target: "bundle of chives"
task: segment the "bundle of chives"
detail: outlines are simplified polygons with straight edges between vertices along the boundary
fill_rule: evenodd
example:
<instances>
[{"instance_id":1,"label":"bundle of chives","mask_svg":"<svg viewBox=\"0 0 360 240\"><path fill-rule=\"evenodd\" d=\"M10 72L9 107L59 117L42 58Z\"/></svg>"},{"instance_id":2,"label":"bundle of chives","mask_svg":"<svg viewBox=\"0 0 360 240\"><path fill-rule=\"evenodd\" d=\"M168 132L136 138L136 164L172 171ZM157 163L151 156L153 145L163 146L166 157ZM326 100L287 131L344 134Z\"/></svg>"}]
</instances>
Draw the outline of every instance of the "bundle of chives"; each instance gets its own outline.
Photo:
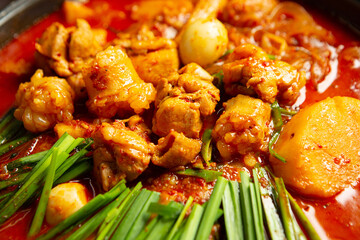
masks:
<instances>
[{"instance_id":1,"label":"bundle of chives","mask_svg":"<svg viewBox=\"0 0 360 240\"><path fill-rule=\"evenodd\" d=\"M150 197L151 196L151 192L147 190L143 189L144 190L141 190L139 194L126 214L114 232L114 233L111 239L117 239L121 240L125 239L130 230L131 226L132 226L136 219L136 216L138 216L142 210L144 203L146 203Z\"/></svg>"},{"instance_id":2,"label":"bundle of chives","mask_svg":"<svg viewBox=\"0 0 360 240\"><path fill-rule=\"evenodd\" d=\"M46 170L50 164L51 159L51 155L53 152L55 147L57 147L62 151L67 150L70 145L76 140L67 134L64 134L62 138L60 138L48 152L43 159L38 162L38 163L27 176L26 176L22 185L3 207L0 211L0 224L4 222L14 214L28 199L32 197L41 186L41 180L42 180Z\"/></svg>"},{"instance_id":3,"label":"bundle of chives","mask_svg":"<svg viewBox=\"0 0 360 240\"><path fill-rule=\"evenodd\" d=\"M39 233L40 230L45 216L46 207L47 205L50 193L53 183L55 173L57 158L58 158L60 154L57 147L56 149L55 147L52 157L46 177L45 182L38 206L28 233L28 236L31 237ZM66 154L65 157L67 158Z\"/></svg>"},{"instance_id":4,"label":"bundle of chives","mask_svg":"<svg viewBox=\"0 0 360 240\"><path fill-rule=\"evenodd\" d=\"M139 182L132 190L124 200L118 208L116 208L109 212L105 220L101 226L100 227L97 238L95 239L99 240L106 239L110 239L110 238L123 218L126 213L129 209L139 194L142 186L141 182ZM115 212L116 214L112 213Z\"/></svg>"},{"instance_id":5,"label":"bundle of chives","mask_svg":"<svg viewBox=\"0 0 360 240\"><path fill-rule=\"evenodd\" d=\"M172 240L174 236L178 230L184 218L187 211L191 205L193 201L193 198L190 196L182 210L178 218L168 235L166 239L167 240Z\"/></svg>"},{"instance_id":6,"label":"bundle of chives","mask_svg":"<svg viewBox=\"0 0 360 240\"><path fill-rule=\"evenodd\" d=\"M230 240L244 239L241 206L240 208L240 196L239 198L240 191L238 182L233 181L229 181L225 189L224 194L222 200L224 212L224 219L226 228L227 238Z\"/></svg>"},{"instance_id":7,"label":"bundle of chives","mask_svg":"<svg viewBox=\"0 0 360 240\"><path fill-rule=\"evenodd\" d=\"M152 213L148 212L148 208L151 203L156 202L159 200L160 196L160 194L156 192L151 192L151 194L148 200L144 205L142 208L142 209L135 221L133 225L129 231L125 239L128 240L134 240L142 229L143 229L150 218L151 214Z\"/></svg>"},{"instance_id":8,"label":"bundle of chives","mask_svg":"<svg viewBox=\"0 0 360 240\"><path fill-rule=\"evenodd\" d=\"M266 222L271 239L286 239L285 234L280 217L278 214L276 203L273 198L273 189L268 175L265 169L258 167L260 168L255 168L255 172L259 178L261 178L264 184L260 184L260 194L264 212Z\"/></svg>"},{"instance_id":9,"label":"bundle of chives","mask_svg":"<svg viewBox=\"0 0 360 240\"><path fill-rule=\"evenodd\" d=\"M216 184L215 184L213 192L204 211L202 218L196 237L197 240L207 240L211 232L211 229L216 219L217 209L219 209L221 203L221 199L228 181L224 178L222 177L218 177Z\"/></svg>"},{"instance_id":10,"label":"bundle of chives","mask_svg":"<svg viewBox=\"0 0 360 240\"><path fill-rule=\"evenodd\" d=\"M195 239L198 227L200 224L201 218L203 214L204 208L200 205L195 203L190 214L187 220L182 234L180 238L182 240L190 240Z\"/></svg>"},{"instance_id":11,"label":"bundle of chives","mask_svg":"<svg viewBox=\"0 0 360 240\"><path fill-rule=\"evenodd\" d=\"M218 177L222 175L222 172L210 170L198 169L190 169L190 168L183 171L180 171L176 172L177 174L182 175L189 176L193 176L197 177L202 178L207 182L211 182L216 180Z\"/></svg>"}]
</instances>

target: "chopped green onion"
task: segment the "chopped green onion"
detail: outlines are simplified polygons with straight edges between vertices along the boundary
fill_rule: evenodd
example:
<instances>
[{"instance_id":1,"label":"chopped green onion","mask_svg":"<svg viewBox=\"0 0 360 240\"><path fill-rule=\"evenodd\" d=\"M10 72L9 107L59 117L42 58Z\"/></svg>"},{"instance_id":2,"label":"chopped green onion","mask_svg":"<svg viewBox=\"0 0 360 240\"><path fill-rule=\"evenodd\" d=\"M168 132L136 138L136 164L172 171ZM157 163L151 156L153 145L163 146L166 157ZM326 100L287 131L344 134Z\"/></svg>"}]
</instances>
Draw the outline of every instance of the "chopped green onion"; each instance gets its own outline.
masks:
<instances>
[{"instance_id":1,"label":"chopped green onion","mask_svg":"<svg viewBox=\"0 0 360 240\"><path fill-rule=\"evenodd\" d=\"M220 70L220 71L212 75L214 78L218 79L218 81L216 85L217 88L219 89L223 89L223 81L224 75L223 70Z\"/></svg>"},{"instance_id":2,"label":"chopped green onion","mask_svg":"<svg viewBox=\"0 0 360 240\"><path fill-rule=\"evenodd\" d=\"M222 196L224 192L226 186L228 182L225 178L221 177L218 177L217 181L214 187L213 192L205 209L202 218L196 237L197 240L207 240L211 232L212 227L215 221L217 212L215 210L219 209L221 202Z\"/></svg>"},{"instance_id":3,"label":"chopped green onion","mask_svg":"<svg viewBox=\"0 0 360 240\"><path fill-rule=\"evenodd\" d=\"M91 200L84 206L50 230L45 234L36 239L39 240L48 240L52 239L62 233L70 227L79 224L98 210L107 204L112 201L121 194L122 190L121 185L125 183L120 182L109 191L103 194L100 194Z\"/></svg>"},{"instance_id":4,"label":"chopped green onion","mask_svg":"<svg viewBox=\"0 0 360 240\"><path fill-rule=\"evenodd\" d=\"M297 114L299 112L294 110L293 110L280 107L279 109L281 114L286 115L293 116Z\"/></svg>"},{"instance_id":5,"label":"chopped green onion","mask_svg":"<svg viewBox=\"0 0 360 240\"><path fill-rule=\"evenodd\" d=\"M229 181L225 189L224 194L222 198L222 202L224 211L224 218L227 236L228 240L238 240L244 239L243 226L241 215L240 201L239 194L239 186L238 182L234 181Z\"/></svg>"},{"instance_id":6,"label":"chopped green onion","mask_svg":"<svg viewBox=\"0 0 360 240\"><path fill-rule=\"evenodd\" d=\"M291 206L295 214L299 220L306 232L309 239L314 240L319 240L321 239L312 225L300 207L295 200L291 195L291 194L287 192L288 197L290 201Z\"/></svg>"},{"instance_id":7,"label":"chopped green onion","mask_svg":"<svg viewBox=\"0 0 360 240\"><path fill-rule=\"evenodd\" d=\"M196 233L202 217L204 209L201 205L197 204L194 204L194 205L191 212L185 225L185 227L180 239L183 240L191 240L195 239Z\"/></svg>"},{"instance_id":8,"label":"chopped green onion","mask_svg":"<svg viewBox=\"0 0 360 240\"><path fill-rule=\"evenodd\" d=\"M286 238L283 227L281 221L280 216L278 215L276 206L272 196L272 187L273 189L272 183L271 183L267 173L264 168L256 168L258 177L261 179L264 184L260 184L260 193L263 206L263 208L267 225L271 238L272 239L286 239Z\"/></svg>"},{"instance_id":9,"label":"chopped green onion","mask_svg":"<svg viewBox=\"0 0 360 240\"><path fill-rule=\"evenodd\" d=\"M190 169L185 169L187 170L175 172L180 175L193 176L197 177L202 178L207 182L211 182L216 180L218 177L222 175L222 172L215 171L211 170L206 170L198 169L200 170Z\"/></svg>"},{"instance_id":10,"label":"chopped green onion","mask_svg":"<svg viewBox=\"0 0 360 240\"><path fill-rule=\"evenodd\" d=\"M92 165L90 162L86 161L80 163L75 165L69 170L62 175L55 181L54 185L56 185L62 183L67 182L80 176L92 170Z\"/></svg>"},{"instance_id":11,"label":"chopped green onion","mask_svg":"<svg viewBox=\"0 0 360 240\"><path fill-rule=\"evenodd\" d=\"M118 214L110 219L109 220L108 215L105 221L109 223L106 225L102 225L99 230L97 240L104 239L110 239L110 238L125 215L139 194L142 186L141 182L138 182L138 183L132 190L126 198L118 208L113 211L117 211Z\"/></svg>"},{"instance_id":12,"label":"chopped green onion","mask_svg":"<svg viewBox=\"0 0 360 240\"><path fill-rule=\"evenodd\" d=\"M15 119L12 120L12 121L5 126L6 127L2 129L0 133L0 145L2 145L8 141L16 135L22 127L22 122Z\"/></svg>"},{"instance_id":13,"label":"chopped green onion","mask_svg":"<svg viewBox=\"0 0 360 240\"><path fill-rule=\"evenodd\" d=\"M273 156L279 160L284 163L286 163L286 162L285 158L279 155L273 148L274 143L276 142L280 135L280 134L281 133L275 132L273 136L271 138L269 142L269 153Z\"/></svg>"},{"instance_id":14,"label":"chopped green onion","mask_svg":"<svg viewBox=\"0 0 360 240\"><path fill-rule=\"evenodd\" d=\"M271 60L276 60L276 57L275 56L271 54L267 54L268 58Z\"/></svg>"},{"instance_id":15,"label":"chopped green onion","mask_svg":"<svg viewBox=\"0 0 360 240\"><path fill-rule=\"evenodd\" d=\"M143 240L147 238L147 237L154 228L158 222L160 217L161 216L158 216L154 218L150 221L150 223L146 225L136 238L136 240Z\"/></svg>"},{"instance_id":16,"label":"chopped green onion","mask_svg":"<svg viewBox=\"0 0 360 240\"><path fill-rule=\"evenodd\" d=\"M31 237L39 233L40 230L45 216L45 213L50 193L53 183L55 172L57 159L60 155L58 149L59 148L55 148L52 157L51 162L48 168L44 186L39 202L38 206L36 210L35 214L28 233L28 236Z\"/></svg>"},{"instance_id":17,"label":"chopped green onion","mask_svg":"<svg viewBox=\"0 0 360 240\"><path fill-rule=\"evenodd\" d=\"M273 148L273 146L278 139L280 135L280 132L282 128L283 124L281 113L280 111L280 107L277 101L275 101L275 102L271 104L271 108L272 118L274 126L274 132L269 142L269 147L268 145L269 152L270 154L279 160L285 163L286 163L286 160L281 156L278 153L277 154Z\"/></svg>"},{"instance_id":18,"label":"chopped green onion","mask_svg":"<svg viewBox=\"0 0 360 240\"><path fill-rule=\"evenodd\" d=\"M275 183L277 188L279 199L280 213L282 217L282 221L287 239L291 240L295 240L296 238L293 221L292 221L290 204L287 196L284 183L282 179L280 178L275 178Z\"/></svg>"},{"instance_id":19,"label":"chopped green onion","mask_svg":"<svg viewBox=\"0 0 360 240\"><path fill-rule=\"evenodd\" d=\"M212 129L206 129L203 134L202 139L202 143L201 154L207 165L208 167L211 160L212 152L212 143L211 145L212 138L211 133L212 135Z\"/></svg>"},{"instance_id":20,"label":"chopped green onion","mask_svg":"<svg viewBox=\"0 0 360 240\"><path fill-rule=\"evenodd\" d=\"M165 218L166 219L172 219L177 218L180 213L183 207L183 205L179 203L175 202L171 202L171 204L163 205L165 204L156 203L152 203L149 205L148 212L155 213Z\"/></svg>"},{"instance_id":21,"label":"chopped green onion","mask_svg":"<svg viewBox=\"0 0 360 240\"><path fill-rule=\"evenodd\" d=\"M260 221L260 214L262 214L262 209L258 209L255 186L254 183L250 183L250 191L252 210L254 223L255 235L257 240L264 239L265 239L264 231L263 226L263 222Z\"/></svg>"},{"instance_id":22,"label":"chopped green onion","mask_svg":"<svg viewBox=\"0 0 360 240\"><path fill-rule=\"evenodd\" d=\"M275 102L271 104L271 110L272 118L274 125L274 131L276 132L280 132L282 128L283 124L282 118L280 110L280 107L277 101L275 101Z\"/></svg>"},{"instance_id":23,"label":"chopped green onion","mask_svg":"<svg viewBox=\"0 0 360 240\"><path fill-rule=\"evenodd\" d=\"M20 174L19 174L15 176L10 178L11 179L4 180L0 182L0 190L7 188L7 187L20 184L26 177L28 173L22 173Z\"/></svg>"},{"instance_id":24,"label":"chopped green onion","mask_svg":"<svg viewBox=\"0 0 360 240\"><path fill-rule=\"evenodd\" d=\"M156 239L159 240L163 240L166 236L170 229L174 224L176 220L177 219L166 219L162 217L161 216L151 231L147 236L145 239L150 240Z\"/></svg>"},{"instance_id":25,"label":"chopped green onion","mask_svg":"<svg viewBox=\"0 0 360 240\"><path fill-rule=\"evenodd\" d=\"M141 211L135 221L129 232L126 237L126 240L132 240L136 238L136 237L146 225L151 215L152 214L148 212L148 208L151 203L156 202L159 200L160 194L157 192L151 192L151 194L149 198L145 204L144 205Z\"/></svg>"},{"instance_id":26,"label":"chopped green onion","mask_svg":"<svg viewBox=\"0 0 360 240\"><path fill-rule=\"evenodd\" d=\"M250 179L246 172L241 172L240 175L241 176L240 193L241 210L243 213L244 233L245 239L246 239L250 240L255 239L255 234L254 217L252 211L251 199L250 190Z\"/></svg>"},{"instance_id":27,"label":"chopped green onion","mask_svg":"<svg viewBox=\"0 0 360 240\"><path fill-rule=\"evenodd\" d=\"M143 189L137 197L131 206L131 207L124 217L114 233L112 237L112 239L117 239L121 240L125 239L131 228L137 217L140 213L145 203L147 202L151 195L151 192L145 189Z\"/></svg>"},{"instance_id":28,"label":"chopped green onion","mask_svg":"<svg viewBox=\"0 0 360 240\"><path fill-rule=\"evenodd\" d=\"M0 156L6 153L32 139L35 136L31 133L29 133L19 138L7 143L0 146Z\"/></svg>"},{"instance_id":29,"label":"chopped green onion","mask_svg":"<svg viewBox=\"0 0 360 240\"><path fill-rule=\"evenodd\" d=\"M35 164L43 158L47 153L47 151L42 151L44 152L41 152L29 155L30 156L23 157L8 163L6 166L7 170L9 170L10 171L15 169L16 168L26 165L30 165Z\"/></svg>"},{"instance_id":30,"label":"chopped green onion","mask_svg":"<svg viewBox=\"0 0 360 240\"><path fill-rule=\"evenodd\" d=\"M257 206L259 210L259 221L262 223L264 222L263 219L263 211L261 201L260 189L260 185L257 172L257 168L254 168L252 172L253 172L253 180L255 188L256 198L257 202ZM264 232L263 224L262 224L261 224L262 230L260 231Z\"/></svg>"},{"instance_id":31,"label":"chopped green onion","mask_svg":"<svg viewBox=\"0 0 360 240\"><path fill-rule=\"evenodd\" d=\"M15 119L14 114L15 108L12 108L1 118L0 123L0 131L11 121Z\"/></svg>"},{"instance_id":32,"label":"chopped green onion","mask_svg":"<svg viewBox=\"0 0 360 240\"><path fill-rule=\"evenodd\" d=\"M235 49L229 49L219 58L223 58L232 53L233 53Z\"/></svg>"},{"instance_id":33,"label":"chopped green onion","mask_svg":"<svg viewBox=\"0 0 360 240\"><path fill-rule=\"evenodd\" d=\"M193 198L190 196L187 201L178 218L171 230L166 239L167 240L172 240L174 236L178 230L184 218L187 211L191 205L193 201Z\"/></svg>"}]
</instances>

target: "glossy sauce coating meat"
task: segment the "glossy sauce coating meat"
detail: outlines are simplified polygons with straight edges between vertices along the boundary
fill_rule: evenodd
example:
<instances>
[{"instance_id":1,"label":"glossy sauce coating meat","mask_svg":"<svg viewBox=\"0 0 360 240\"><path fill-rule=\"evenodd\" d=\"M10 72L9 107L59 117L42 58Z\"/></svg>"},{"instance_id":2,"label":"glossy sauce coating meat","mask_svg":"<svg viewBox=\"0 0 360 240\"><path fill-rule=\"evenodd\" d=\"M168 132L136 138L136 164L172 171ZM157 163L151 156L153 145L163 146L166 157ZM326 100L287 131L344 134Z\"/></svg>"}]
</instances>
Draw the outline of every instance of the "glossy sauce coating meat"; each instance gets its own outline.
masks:
<instances>
[{"instance_id":1,"label":"glossy sauce coating meat","mask_svg":"<svg viewBox=\"0 0 360 240\"><path fill-rule=\"evenodd\" d=\"M117 47L110 46L106 49L98 53L93 61L89 63L87 67L83 71L84 77L89 98L87 105L90 111L98 115L96 116L110 118L116 116L126 116L132 113L141 113L146 109L150 109L150 103L154 101L156 92L152 84L144 82L137 74L130 60L124 51Z\"/></svg>"},{"instance_id":2,"label":"glossy sauce coating meat","mask_svg":"<svg viewBox=\"0 0 360 240\"><path fill-rule=\"evenodd\" d=\"M187 65L167 78L163 78L157 87L157 95L155 104L156 112L153 118L153 132L160 136L166 136L172 129L183 134L188 137L193 138L198 138L202 127L202 117L208 116L214 112L216 104L220 97L219 95L219 91L212 83L212 76L195 63Z\"/></svg>"},{"instance_id":3,"label":"glossy sauce coating meat","mask_svg":"<svg viewBox=\"0 0 360 240\"><path fill-rule=\"evenodd\" d=\"M43 70L37 70L30 80L32 81L21 84L17 92L15 105L17 108L15 111L14 116L23 122L26 129L32 132L42 132L51 128L58 122L65 122L73 119L72 115L74 111L73 100L75 96L74 92L65 79L54 77L43 77Z\"/></svg>"},{"instance_id":4,"label":"glossy sauce coating meat","mask_svg":"<svg viewBox=\"0 0 360 240\"><path fill-rule=\"evenodd\" d=\"M102 123L98 130L94 132L93 137L95 142L94 149L94 163L95 167L94 170L97 178L106 192L108 190L120 180L125 178L129 181L136 179L147 167L153 154L153 144L148 142L140 135L126 127L124 122L117 121L110 124L108 123Z\"/></svg>"},{"instance_id":5,"label":"glossy sauce coating meat","mask_svg":"<svg viewBox=\"0 0 360 240\"><path fill-rule=\"evenodd\" d=\"M259 151L267 151L267 143L269 134L270 112L270 106L258 99L238 94L239 95L224 103L225 110L216 122L214 129L212 134L216 142L216 145L222 157L229 160L237 156L256 154Z\"/></svg>"},{"instance_id":6,"label":"glossy sauce coating meat","mask_svg":"<svg viewBox=\"0 0 360 240\"><path fill-rule=\"evenodd\" d=\"M70 85L75 91L77 98L84 98L87 96L85 88L85 83L82 74L82 69L85 63L95 56L95 54L101 50L106 41L107 33L104 29L91 29L90 25L83 19L78 19L76 27L65 28L61 23L54 23L46 29L41 38L37 42L35 46L37 51L37 57L38 65L46 70L46 74L51 74L53 71L61 77L66 77Z\"/></svg>"},{"instance_id":7,"label":"glossy sauce coating meat","mask_svg":"<svg viewBox=\"0 0 360 240\"><path fill-rule=\"evenodd\" d=\"M263 101L273 103L277 97L282 102L289 104L294 103L297 98L298 98L300 89L304 86L306 82L304 73L298 71L288 63L282 61L272 60L266 58L260 48L254 55L262 56L260 58L251 56L234 61L223 65L225 89L227 93L233 96L239 93L242 93L243 86L249 88L253 89L256 93ZM240 46L240 50L232 53L237 56L230 56L230 59L234 59L241 58L241 56L247 56L254 48L249 45L244 46ZM240 89L238 85L242 85ZM250 50L245 49L250 47ZM246 53L241 53L242 50Z\"/></svg>"}]
</instances>

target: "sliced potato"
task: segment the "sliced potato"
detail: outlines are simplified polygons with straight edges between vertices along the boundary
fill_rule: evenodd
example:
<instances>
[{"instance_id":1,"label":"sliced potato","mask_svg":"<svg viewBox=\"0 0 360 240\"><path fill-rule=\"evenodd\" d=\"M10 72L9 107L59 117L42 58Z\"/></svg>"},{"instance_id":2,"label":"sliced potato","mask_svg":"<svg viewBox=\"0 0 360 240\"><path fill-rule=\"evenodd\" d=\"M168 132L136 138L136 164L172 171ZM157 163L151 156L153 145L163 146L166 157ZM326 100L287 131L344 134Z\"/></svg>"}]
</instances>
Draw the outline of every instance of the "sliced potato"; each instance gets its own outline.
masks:
<instances>
[{"instance_id":1,"label":"sliced potato","mask_svg":"<svg viewBox=\"0 0 360 240\"><path fill-rule=\"evenodd\" d=\"M285 158L287 162L283 163L275 158L271 156L270 161L276 175L283 178L286 184L292 187L302 194L319 197L330 197L338 193L358 180L360 173L360 101L356 99L347 97L333 97L314 104L302 110L286 124L275 147L275 151Z\"/></svg>"}]
</instances>

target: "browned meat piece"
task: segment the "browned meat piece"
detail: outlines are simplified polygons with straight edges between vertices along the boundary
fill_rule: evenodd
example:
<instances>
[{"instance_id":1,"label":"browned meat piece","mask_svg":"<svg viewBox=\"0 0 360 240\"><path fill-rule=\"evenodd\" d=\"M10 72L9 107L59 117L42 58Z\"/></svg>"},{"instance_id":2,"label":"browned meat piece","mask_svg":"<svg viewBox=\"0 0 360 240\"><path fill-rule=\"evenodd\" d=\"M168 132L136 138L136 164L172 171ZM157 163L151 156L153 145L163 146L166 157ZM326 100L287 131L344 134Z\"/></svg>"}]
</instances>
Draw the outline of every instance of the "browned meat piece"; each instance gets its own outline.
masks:
<instances>
[{"instance_id":1,"label":"browned meat piece","mask_svg":"<svg viewBox=\"0 0 360 240\"><path fill-rule=\"evenodd\" d=\"M234 61L252 57L255 58L264 60L268 60L268 54L261 48L252 44L246 43L235 48L233 52L228 56L227 62L232 62Z\"/></svg>"},{"instance_id":2,"label":"browned meat piece","mask_svg":"<svg viewBox=\"0 0 360 240\"><path fill-rule=\"evenodd\" d=\"M119 34L119 38L114 40L111 44L125 48L135 68L141 79L142 79L146 82L151 83L156 87L161 78L167 77L172 72L178 71L179 67L179 60L176 43L172 40L160 37L155 37L145 24L138 33L134 34L127 33Z\"/></svg>"},{"instance_id":3,"label":"browned meat piece","mask_svg":"<svg viewBox=\"0 0 360 240\"><path fill-rule=\"evenodd\" d=\"M61 23L55 23L46 29L42 36L35 45L37 51L37 55L38 64L43 68L53 70L58 75L62 77L67 77L70 85L75 91L77 97L80 98L86 97L85 85L81 71L85 63L95 56L96 53L102 50L102 46L106 43L107 32L102 29L91 29L90 25L83 19L78 19L76 27L65 28Z\"/></svg>"},{"instance_id":4,"label":"browned meat piece","mask_svg":"<svg viewBox=\"0 0 360 240\"><path fill-rule=\"evenodd\" d=\"M153 129L154 133L160 136L166 136L172 129L183 134L187 137L198 138L202 126L202 122L201 118L210 115L214 112L216 105L220 98L219 91L212 83L212 77L206 71L196 64L187 64L184 68L180 69L178 73L174 73L167 78L162 79L157 87L158 92L155 104L156 106L156 112L153 121Z\"/></svg>"},{"instance_id":5,"label":"browned meat piece","mask_svg":"<svg viewBox=\"0 0 360 240\"><path fill-rule=\"evenodd\" d=\"M180 166L184 166L194 161L196 156L197 156L201 149L201 140L192 139L185 137L184 134L173 131L171 131L166 137L159 139L158 144L155 148L155 153L151 160L153 164L163 167L168 168L172 168Z\"/></svg>"},{"instance_id":6,"label":"browned meat piece","mask_svg":"<svg viewBox=\"0 0 360 240\"><path fill-rule=\"evenodd\" d=\"M116 115L123 117L133 113L142 113L145 109L149 109L150 105L155 99L156 92L152 84L143 82L137 74L130 60L124 51L117 47L110 46L105 50L98 53L92 62L90 62L83 72L84 77L89 98L87 105L90 111L101 117L110 118Z\"/></svg>"},{"instance_id":7,"label":"browned meat piece","mask_svg":"<svg viewBox=\"0 0 360 240\"><path fill-rule=\"evenodd\" d=\"M135 116L131 116L128 120L124 120L124 121L129 129L135 132L149 142L150 142L150 140L149 135L151 134L151 130L147 125L144 120L144 119L137 115L133 115Z\"/></svg>"},{"instance_id":8,"label":"browned meat piece","mask_svg":"<svg viewBox=\"0 0 360 240\"><path fill-rule=\"evenodd\" d=\"M182 98L180 97L173 97L164 99L159 106L153 119L153 132L160 136L165 136L173 129L180 132L184 133L187 137L198 138L202 127L202 123L200 113L200 104L192 102L186 96Z\"/></svg>"},{"instance_id":9,"label":"browned meat piece","mask_svg":"<svg viewBox=\"0 0 360 240\"><path fill-rule=\"evenodd\" d=\"M158 35L169 39L173 39L179 31L184 25L188 20L193 10L193 1L189 0L178 1L168 0L149 0L147 1L142 1L134 3L131 10L131 18L137 22L146 22L152 30Z\"/></svg>"},{"instance_id":10,"label":"browned meat piece","mask_svg":"<svg viewBox=\"0 0 360 240\"><path fill-rule=\"evenodd\" d=\"M148 142L138 134L126 127L124 122L118 121L110 124L108 123L102 123L101 125L93 135L94 141L94 165L95 175L102 184L104 190L110 189L113 185L115 183L121 179L125 178L129 181L136 179L147 167L154 150L153 144Z\"/></svg>"},{"instance_id":11,"label":"browned meat piece","mask_svg":"<svg viewBox=\"0 0 360 240\"><path fill-rule=\"evenodd\" d=\"M21 83L16 94L15 106L17 106L14 115L17 119L23 121L25 128L32 132L41 132L49 129L59 122L66 122L73 119L72 115L74 111L73 100L75 95L74 92L65 79L54 77L43 77L43 71L38 69L31 78L31 82Z\"/></svg>"},{"instance_id":12,"label":"browned meat piece","mask_svg":"<svg viewBox=\"0 0 360 240\"><path fill-rule=\"evenodd\" d=\"M74 120L64 123L59 123L55 125L54 130L57 135L59 138L66 132L70 135L75 138L84 137L82 138L87 138L91 137L91 136L96 129L96 126L87 122L80 120Z\"/></svg>"},{"instance_id":13,"label":"browned meat piece","mask_svg":"<svg viewBox=\"0 0 360 240\"><path fill-rule=\"evenodd\" d=\"M259 151L266 151L269 134L269 126L271 115L271 110L269 105L260 100L239 94L239 95L224 103L225 110L216 122L212 135L216 142L217 148L224 159L229 160L234 157L255 153Z\"/></svg>"},{"instance_id":14,"label":"browned meat piece","mask_svg":"<svg viewBox=\"0 0 360 240\"><path fill-rule=\"evenodd\" d=\"M305 85L306 81L304 72L298 71L290 65L284 62L275 60L265 59L265 56L258 51L254 56L262 56L261 58L255 57L249 57L226 64L223 66L225 90L230 95L235 96L240 93L244 93L243 87L245 86L255 91L258 96L264 101L272 103L276 98L285 103L290 104L294 102L299 95L300 89ZM248 56L247 48L240 47L238 48L243 48L244 56ZM238 57L242 55L239 50L237 52ZM248 46L252 46L249 43Z\"/></svg>"},{"instance_id":15,"label":"browned meat piece","mask_svg":"<svg viewBox=\"0 0 360 240\"><path fill-rule=\"evenodd\" d=\"M59 76L66 77L70 76L72 74L69 68L69 64L67 60L67 44L69 37L69 31L60 23L56 22L47 28L42 35L35 45L35 47L40 56L45 57L51 69L53 69Z\"/></svg>"},{"instance_id":16,"label":"browned meat piece","mask_svg":"<svg viewBox=\"0 0 360 240\"><path fill-rule=\"evenodd\" d=\"M264 22L269 12L274 8L277 3L277 0L229 0L226 5L223 12L222 16L224 21L236 26L241 27L253 27L259 25Z\"/></svg>"}]
</instances>

